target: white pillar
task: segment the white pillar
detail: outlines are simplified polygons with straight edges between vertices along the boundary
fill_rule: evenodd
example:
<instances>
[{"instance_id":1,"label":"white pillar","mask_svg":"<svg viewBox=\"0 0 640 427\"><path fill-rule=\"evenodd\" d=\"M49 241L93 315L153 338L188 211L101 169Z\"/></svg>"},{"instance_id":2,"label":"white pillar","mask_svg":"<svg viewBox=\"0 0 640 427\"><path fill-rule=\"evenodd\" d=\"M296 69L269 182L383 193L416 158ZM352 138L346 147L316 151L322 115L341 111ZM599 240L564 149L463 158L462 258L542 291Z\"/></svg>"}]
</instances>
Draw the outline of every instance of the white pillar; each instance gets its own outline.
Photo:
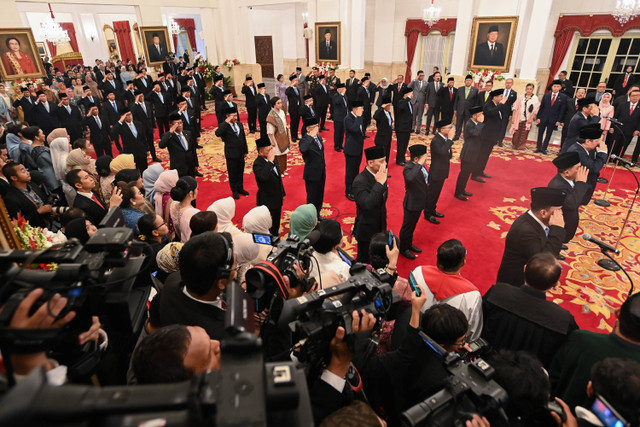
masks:
<instances>
[{"instance_id":1,"label":"white pillar","mask_svg":"<svg viewBox=\"0 0 640 427\"><path fill-rule=\"evenodd\" d=\"M214 13L215 9L211 8L202 8L200 12L200 17L203 30L202 31L202 37L206 51L202 52L210 63L218 63L219 58L217 44L216 29Z\"/></svg>"},{"instance_id":2,"label":"white pillar","mask_svg":"<svg viewBox=\"0 0 640 427\"><path fill-rule=\"evenodd\" d=\"M365 32L366 0L351 0L351 12L348 31L350 31L350 46L351 50L350 61L350 68L359 69L364 69ZM345 30L345 26L343 26L343 31Z\"/></svg>"},{"instance_id":3,"label":"white pillar","mask_svg":"<svg viewBox=\"0 0 640 427\"><path fill-rule=\"evenodd\" d=\"M536 76L544 42L544 37L541 36L547 33L547 27L553 2L553 0L535 0L529 17L530 24L524 42L524 46L523 51L527 53L523 58L519 78L524 79L535 79Z\"/></svg>"},{"instance_id":4,"label":"white pillar","mask_svg":"<svg viewBox=\"0 0 640 427\"><path fill-rule=\"evenodd\" d=\"M373 63L386 63L391 64L393 61L393 38L395 21L394 17L396 8L396 0L375 0L374 5L374 23L373 28L375 29L374 36Z\"/></svg>"},{"instance_id":5,"label":"white pillar","mask_svg":"<svg viewBox=\"0 0 640 427\"><path fill-rule=\"evenodd\" d=\"M163 26L163 18L160 7L156 5L147 5L141 4L137 6L138 22L140 26Z\"/></svg>"},{"instance_id":6,"label":"white pillar","mask_svg":"<svg viewBox=\"0 0 640 427\"><path fill-rule=\"evenodd\" d=\"M470 37L477 3L477 0L466 0L458 2L458 8L455 37L452 55L451 75L465 75L468 67L468 60Z\"/></svg>"}]
</instances>

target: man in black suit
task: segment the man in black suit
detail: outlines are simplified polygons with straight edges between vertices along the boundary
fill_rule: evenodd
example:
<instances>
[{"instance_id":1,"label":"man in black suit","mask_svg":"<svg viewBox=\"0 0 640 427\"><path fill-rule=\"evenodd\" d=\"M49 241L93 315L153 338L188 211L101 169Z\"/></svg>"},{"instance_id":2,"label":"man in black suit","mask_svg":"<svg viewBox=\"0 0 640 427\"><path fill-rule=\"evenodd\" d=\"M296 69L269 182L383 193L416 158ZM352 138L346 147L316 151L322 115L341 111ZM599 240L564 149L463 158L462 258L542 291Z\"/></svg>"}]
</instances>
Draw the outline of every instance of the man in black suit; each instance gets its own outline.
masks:
<instances>
[{"instance_id":1,"label":"man in black suit","mask_svg":"<svg viewBox=\"0 0 640 427\"><path fill-rule=\"evenodd\" d=\"M568 99L566 106L565 115L563 121L565 124L562 129L561 140L561 150L562 152L566 151L565 145L570 123L573 117L579 109L578 105L578 101L586 97L586 91L584 88L580 88L575 91L575 98Z\"/></svg>"},{"instance_id":2,"label":"man in black suit","mask_svg":"<svg viewBox=\"0 0 640 427\"><path fill-rule=\"evenodd\" d=\"M170 127L168 131L162 135L161 139L158 145L159 148L167 148L169 152L170 162L170 169L176 169L179 176L203 176L196 169L198 164L196 148L192 142L192 137L188 132L183 129L182 116L177 113L170 114Z\"/></svg>"},{"instance_id":3,"label":"man in black suit","mask_svg":"<svg viewBox=\"0 0 640 427\"><path fill-rule=\"evenodd\" d=\"M432 79L427 84L425 98L425 107L427 110L427 117L426 130L425 134L428 135L430 131L431 124L432 118L434 123L440 121L440 114L441 108L439 102L438 93L443 86L441 81L442 77L439 72L435 72ZM436 132L434 127L433 133L435 136Z\"/></svg>"},{"instance_id":4,"label":"man in black suit","mask_svg":"<svg viewBox=\"0 0 640 427\"><path fill-rule=\"evenodd\" d=\"M114 74L108 70L106 73L105 80L101 83L99 87L102 92L104 98L107 93L112 92L114 93L117 100L122 102L124 93L121 81L114 78Z\"/></svg>"},{"instance_id":5,"label":"man in black suit","mask_svg":"<svg viewBox=\"0 0 640 427\"><path fill-rule=\"evenodd\" d=\"M476 100L478 93L478 89L472 85L473 81L473 77L470 74L465 77L464 85L458 88L454 102L454 114L456 118L456 134L454 138L454 142L459 139L465 123L470 118L470 110L472 106L476 105Z\"/></svg>"},{"instance_id":6,"label":"man in black suit","mask_svg":"<svg viewBox=\"0 0 640 427\"><path fill-rule=\"evenodd\" d=\"M336 42L330 39L332 35L330 29L325 29L324 40L319 41L319 56L323 61L328 60L337 60L337 49Z\"/></svg>"},{"instance_id":7,"label":"man in black suit","mask_svg":"<svg viewBox=\"0 0 640 427\"><path fill-rule=\"evenodd\" d=\"M629 65L625 67L625 72L617 78L614 86L613 95L622 95L626 93L629 87L637 82L637 77L633 73L633 66Z\"/></svg>"},{"instance_id":8,"label":"man in black suit","mask_svg":"<svg viewBox=\"0 0 640 427\"><path fill-rule=\"evenodd\" d=\"M145 124L133 120L133 116L128 108L123 107L119 121L113 127L111 131L111 136L115 143L118 150L122 153L133 154L137 169L142 174L148 165L147 160L147 146Z\"/></svg>"},{"instance_id":9,"label":"man in black suit","mask_svg":"<svg viewBox=\"0 0 640 427\"><path fill-rule=\"evenodd\" d=\"M74 169L66 174L65 179L68 184L75 189L77 193L72 207L81 209L86 214L86 218L90 220L96 226L100 223L107 213L109 206L97 195L93 191L95 184L95 180L92 175L81 169ZM118 206L122 200L119 194L119 190L115 190L111 198L111 206Z\"/></svg>"},{"instance_id":10,"label":"man in black suit","mask_svg":"<svg viewBox=\"0 0 640 427\"><path fill-rule=\"evenodd\" d=\"M253 164L253 170L258 188L256 203L257 206L264 205L268 208L272 218L272 226L270 229L270 233L275 236L279 235L282 205L285 192L280 171L277 162L274 162L275 158L275 153L268 137L256 139L256 145L258 152L258 156Z\"/></svg>"},{"instance_id":11,"label":"man in black suit","mask_svg":"<svg viewBox=\"0 0 640 427\"><path fill-rule=\"evenodd\" d=\"M640 135L640 106L638 102L640 99L640 90L634 90L629 95L629 102L625 103L621 103L614 113L614 117L623 123L622 127L622 131L624 135L624 140L619 142L612 150L612 153L622 157L626 151L633 137ZM636 147L632 155L632 162L636 163L640 154L640 143L636 143ZM613 136L622 139L617 133ZM608 131L612 134L613 127Z\"/></svg>"},{"instance_id":12,"label":"man in black suit","mask_svg":"<svg viewBox=\"0 0 640 427\"><path fill-rule=\"evenodd\" d=\"M200 108L205 108L205 100L206 82L203 75L200 72L198 68L192 68L189 72L189 74L192 78L198 94L198 98L200 102Z\"/></svg>"},{"instance_id":13,"label":"man in black suit","mask_svg":"<svg viewBox=\"0 0 640 427\"><path fill-rule=\"evenodd\" d=\"M572 81L567 78L567 71L562 70L558 75L558 78L562 84L561 93L565 94L568 98L572 98L574 94L574 86Z\"/></svg>"},{"instance_id":14,"label":"man in black suit","mask_svg":"<svg viewBox=\"0 0 640 427\"><path fill-rule=\"evenodd\" d=\"M396 164L403 166L406 164L406 152L409 142L411 133L413 129L413 107L412 102L413 90L410 86L405 86L402 92L404 97L398 102L398 104L395 116L395 128L397 143Z\"/></svg>"},{"instance_id":15,"label":"man in black suit","mask_svg":"<svg viewBox=\"0 0 640 427\"><path fill-rule=\"evenodd\" d=\"M162 94L168 99L169 106L169 111L173 111L175 104L175 100L178 96L177 92L171 90L166 81L164 73L158 73L158 82L160 83L161 89Z\"/></svg>"},{"instance_id":16,"label":"man in black suit","mask_svg":"<svg viewBox=\"0 0 640 427\"><path fill-rule=\"evenodd\" d=\"M601 170L605 165L607 158L607 146L602 138L601 140L602 132L599 124L594 124L583 127L580 131L577 141L574 144L567 148L567 152L578 152L581 164L589 169L587 180L588 189L582 201L582 205L587 205L592 197ZM591 152L596 150L595 157Z\"/></svg>"},{"instance_id":17,"label":"man in black suit","mask_svg":"<svg viewBox=\"0 0 640 427\"><path fill-rule=\"evenodd\" d=\"M477 45L475 53L474 64L480 66L497 66L499 67L504 66L505 60L505 53L504 46L497 41L499 34L499 29L497 25L491 25L488 30L487 35L487 40Z\"/></svg>"},{"instance_id":18,"label":"man in black suit","mask_svg":"<svg viewBox=\"0 0 640 427\"><path fill-rule=\"evenodd\" d=\"M23 111L24 121L31 125L35 125L35 107L37 98L30 96L29 88L23 87L20 92L18 98L14 102L14 108L21 107Z\"/></svg>"},{"instance_id":19,"label":"man in black suit","mask_svg":"<svg viewBox=\"0 0 640 427\"><path fill-rule=\"evenodd\" d=\"M314 104L313 96L310 94L308 94L303 97L304 104L300 106L299 111L299 116L303 123L308 120L312 118L319 118ZM306 127L303 126L301 130L302 136L306 135Z\"/></svg>"},{"instance_id":20,"label":"man in black suit","mask_svg":"<svg viewBox=\"0 0 640 427\"><path fill-rule=\"evenodd\" d=\"M139 72L134 80L134 84L138 90L142 91L146 97L153 89L153 81L151 77L146 74L147 72L146 68L141 68Z\"/></svg>"},{"instance_id":21,"label":"man in black suit","mask_svg":"<svg viewBox=\"0 0 640 427\"><path fill-rule=\"evenodd\" d=\"M435 75L440 73L439 68L438 66L434 66L432 72L432 74L428 76L427 82L433 82L435 79Z\"/></svg>"},{"instance_id":22,"label":"man in black suit","mask_svg":"<svg viewBox=\"0 0 640 427\"><path fill-rule=\"evenodd\" d=\"M299 137L298 133L300 122L300 109L302 102L301 94L298 88L299 81L296 74L289 75L290 85L285 92L288 102L288 112L290 116L290 129L291 139L293 142L298 141Z\"/></svg>"},{"instance_id":23,"label":"man in black suit","mask_svg":"<svg viewBox=\"0 0 640 427\"><path fill-rule=\"evenodd\" d=\"M483 143L482 138L484 123L483 109L479 106L475 106L470 109L471 117L467 122L464 129L465 135L464 144L460 154L460 159L461 165L459 174L457 179L455 191L455 197L463 201L468 201L468 197L473 194L466 191L466 186L481 152Z\"/></svg>"},{"instance_id":24,"label":"man in black suit","mask_svg":"<svg viewBox=\"0 0 640 427\"><path fill-rule=\"evenodd\" d=\"M318 84L314 88L313 92L314 98L314 104L317 110L319 121L319 131L329 131L325 126L327 111L331 100L328 87L326 84L326 76L320 75L318 78Z\"/></svg>"},{"instance_id":25,"label":"man in black suit","mask_svg":"<svg viewBox=\"0 0 640 427\"><path fill-rule=\"evenodd\" d=\"M430 145L431 157L431 162L429 170L429 180L424 212L425 219L434 224L438 224L441 222L436 218L441 218L445 215L436 211L437 205L445 180L448 178L450 169L450 160L452 157L452 148L453 142L452 138L455 134L455 130L449 121L441 120L435 124L437 133L432 140Z\"/></svg>"},{"instance_id":26,"label":"man in black suit","mask_svg":"<svg viewBox=\"0 0 640 427\"><path fill-rule=\"evenodd\" d=\"M575 235L579 222L579 208L585 195L588 190L588 186L586 182L588 177L588 169L580 164L580 158L578 152L573 151L559 154L557 158L552 161L559 172L549 181L548 187L563 190L567 193L562 209L565 225L565 236L564 243L569 242Z\"/></svg>"},{"instance_id":27,"label":"man in black suit","mask_svg":"<svg viewBox=\"0 0 640 427\"><path fill-rule=\"evenodd\" d=\"M346 95L349 102L350 103L356 100L357 96L357 92L360 82L355 76L355 70L349 70L349 78L345 80L346 91Z\"/></svg>"},{"instance_id":28,"label":"man in black suit","mask_svg":"<svg viewBox=\"0 0 640 427\"><path fill-rule=\"evenodd\" d=\"M256 124L257 116L257 112L256 97L257 93L251 76L247 76L245 79L245 82L242 88L242 93L245 97L246 106L248 115L248 124L250 133L256 133L257 128Z\"/></svg>"},{"instance_id":29,"label":"man in black suit","mask_svg":"<svg viewBox=\"0 0 640 427\"><path fill-rule=\"evenodd\" d=\"M147 101L145 101L143 92L135 91L135 97L134 102L129 106L134 120L143 124L145 131L145 137L148 149L151 154L153 161L160 162L160 159L157 157L155 149L154 139L155 119L152 104Z\"/></svg>"},{"instance_id":30,"label":"man in black suit","mask_svg":"<svg viewBox=\"0 0 640 427\"><path fill-rule=\"evenodd\" d=\"M164 60L162 64L162 72L166 74L166 73L170 73L174 71L174 64L169 55L165 55Z\"/></svg>"},{"instance_id":31,"label":"man in black suit","mask_svg":"<svg viewBox=\"0 0 640 427\"><path fill-rule=\"evenodd\" d=\"M555 188L540 187L531 189L531 208L516 219L507 234L505 242L505 248L496 281L516 286L524 285L524 268L530 258L537 253L547 251L558 258L565 237L564 222L562 209L566 196L566 192Z\"/></svg>"},{"instance_id":32,"label":"man in black suit","mask_svg":"<svg viewBox=\"0 0 640 427\"><path fill-rule=\"evenodd\" d=\"M410 155L410 159L405 166L403 172L405 187L405 196L403 202L403 222L400 231L400 253L408 259L415 259L416 255L411 252L420 253L423 251L413 244L413 235L420 216L426 205L429 175L425 166L427 159L427 149L426 145L420 144L415 144L409 148Z\"/></svg>"},{"instance_id":33,"label":"man in black suit","mask_svg":"<svg viewBox=\"0 0 640 427\"><path fill-rule=\"evenodd\" d=\"M133 105L135 102L136 95L135 94L137 89L136 89L134 83L133 85L133 80L130 80L126 82L126 87L124 91L123 102L125 106L131 109Z\"/></svg>"},{"instance_id":34,"label":"man in black suit","mask_svg":"<svg viewBox=\"0 0 640 427\"><path fill-rule=\"evenodd\" d=\"M386 213L386 203L388 195L387 172L384 149L378 145L364 149L367 164L366 168L353 180L353 194L355 198L357 211L353 230L353 234L357 242L357 256L356 261L369 264L369 246L373 235L387 230Z\"/></svg>"},{"instance_id":35,"label":"man in black suit","mask_svg":"<svg viewBox=\"0 0 640 427\"><path fill-rule=\"evenodd\" d=\"M305 163L303 174L307 196L306 203L315 205L319 219L323 203L326 177L326 167L324 153L324 146L322 138L318 135L319 127L319 122L317 118L311 118L305 122L306 134L300 141L299 148Z\"/></svg>"},{"instance_id":36,"label":"man in black suit","mask_svg":"<svg viewBox=\"0 0 640 427\"><path fill-rule=\"evenodd\" d=\"M512 78L505 79L505 86L503 94L504 102L498 106L500 110L502 118L502 122L500 136L498 145L503 147L503 140L506 134L507 128L509 124L512 113L512 107L516 100L518 95L516 91L512 89L513 84L514 82Z\"/></svg>"},{"instance_id":37,"label":"man in black suit","mask_svg":"<svg viewBox=\"0 0 640 427\"><path fill-rule=\"evenodd\" d=\"M361 164L364 142L364 133L362 121L362 114L364 107L360 101L353 101L351 104L351 112L346 116L344 121L345 137L344 149L345 161L345 196L352 201L356 201L352 189L353 182L358 173Z\"/></svg>"},{"instance_id":38,"label":"man in black suit","mask_svg":"<svg viewBox=\"0 0 640 427\"><path fill-rule=\"evenodd\" d=\"M574 144L578 138L580 130L582 127L592 124L596 124L600 122L599 110L593 99L594 98L581 98L577 103L578 111L573 116L568 124L565 121L565 126L562 127L568 127L567 138L561 148L561 152L566 152L568 148Z\"/></svg>"},{"instance_id":39,"label":"man in black suit","mask_svg":"<svg viewBox=\"0 0 640 427\"><path fill-rule=\"evenodd\" d=\"M47 98L43 91L38 91L36 94L38 98L35 105L34 112L34 123L30 125L35 125L41 128L45 135L47 135L54 129L59 128L59 122L57 116L57 111L58 107L53 102L47 101Z\"/></svg>"},{"instance_id":40,"label":"man in black suit","mask_svg":"<svg viewBox=\"0 0 640 427\"><path fill-rule=\"evenodd\" d=\"M190 124L193 134L194 142L196 142L201 135L201 120L202 122L201 113L201 105L197 96L194 92L193 88L190 83L186 86L181 88L181 92L182 98L184 98L191 113L195 120ZM201 148L203 147L198 145L197 148Z\"/></svg>"},{"instance_id":41,"label":"man in black suit","mask_svg":"<svg viewBox=\"0 0 640 427\"><path fill-rule=\"evenodd\" d=\"M363 131L365 134L365 138L369 138L366 134L367 129L371 121L371 108L372 106L370 86L371 83L368 77L365 76L361 79L359 89L358 87L357 93L356 100L362 102L364 108L362 117L363 119Z\"/></svg>"},{"instance_id":42,"label":"man in black suit","mask_svg":"<svg viewBox=\"0 0 640 427\"><path fill-rule=\"evenodd\" d=\"M374 143L377 146L382 146L385 150L385 160L388 165L390 154L393 131L393 120L390 112L392 105L391 98L387 96L381 100L381 105L375 112L373 117L376 122L376 133Z\"/></svg>"},{"instance_id":43,"label":"man in black suit","mask_svg":"<svg viewBox=\"0 0 640 427\"><path fill-rule=\"evenodd\" d=\"M343 148L345 134L344 125L344 119L346 118L348 111L348 104L346 96L346 87L344 83L336 83L336 94L334 94L332 101L332 107L334 127L334 149L340 152Z\"/></svg>"},{"instance_id":44,"label":"man in black suit","mask_svg":"<svg viewBox=\"0 0 640 427\"><path fill-rule=\"evenodd\" d=\"M152 33L152 44L148 45L149 57L149 62L159 62L163 61L163 57L164 59L167 54L167 50L164 43L160 43L160 36L156 33Z\"/></svg>"},{"instance_id":45,"label":"man in black suit","mask_svg":"<svg viewBox=\"0 0 640 427\"><path fill-rule=\"evenodd\" d=\"M216 136L220 137L224 143L224 152L227 168L229 185L234 199L239 199L240 194L247 196L250 194L244 189L243 181L245 162L248 151L245 133L242 124L238 122L238 112L236 107L228 107L225 111L226 118L215 131Z\"/></svg>"},{"instance_id":46,"label":"man in black suit","mask_svg":"<svg viewBox=\"0 0 640 427\"><path fill-rule=\"evenodd\" d=\"M449 77L446 85L440 88L437 95L438 100L438 104L440 108L441 120L447 120L452 121L454 114L454 106L456 95L458 89L454 87L455 81L453 77Z\"/></svg>"},{"instance_id":47,"label":"man in black suit","mask_svg":"<svg viewBox=\"0 0 640 427\"><path fill-rule=\"evenodd\" d=\"M270 96L266 92L266 88L264 83L260 83L257 85L258 93L256 101L258 112L258 121L260 125L260 138L267 138L267 117L271 109L270 102Z\"/></svg>"},{"instance_id":48,"label":"man in black suit","mask_svg":"<svg viewBox=\"0 0 640 427\"><path fill-rule=\"evenodd\" d=\"M592 91L587 93L587 97L589 97L594 98L596 103L599 104L600 101L603 95L606 93L607 89L607 83L603 81L600 81L596 87L596 91Z\"/></svg>"},{"instance_id":49,"label":"man in black suit","mask_svg":"<svg viewBox=\"0 0 640 427\"><path fill-rule=\"evenodd\" d=\"M2 171L3 175L9 182L12 186L2 196L10 217L16 219L19 212L28 222L31 226L38 227L47 227L49 223L49 217L53 207L49 204L45 204L46 197L43 191L37 186L31 183L31 174L22 164L14 162L8 162L3 166Z\"/></svg>"},{"instance_id":50,"label":"man in black suit","mask_svg":"<svg viewBox=\"0 0 640 427\"><path fill-rule=\"evenodd\" d=\"M536 153L546 154L548 145L552 134L556 127L564 124L561 121L564 117L566 109L567 97L560 92L562 84L559 80L553 80L551 87L551 92L545 94L542 99L535 122L539 125L538 132Z\"/></svg>"},{"instance_id":51,"label":"man in black suit","mask_svg":"<svg viewBox=\"0 0 640 427\"><path fill-rule=\"evenodd\" d=\"M87 116L82 120L82 128L88 127L90 134L90 141L94 148L97 158L103 155L107 155L113 157L112 153L110 136L109 132L110 130L109 125L99 114L98 106L94 104L87 104L88 109Z\"/></svg>"},{"instance_id":52,"label":"man in black suit","mask_svg":"<svg viewBox=\"0 0 640 427\"><path fill-rule=\"evenodd\" d=\"M397 107L399 102L403 97L403 89L407 86L404 82L404 76L399 74L394 82L391 86L392 98L394 117L397 113Z\"/></svg>"},{"instance_id":53,"label":"man in black suit","mask_svg":"<svg viewBox=\"0 0 640 427\"><path fill-rule=\"evenodd\" d=\"M173 111L180 115L182 122L184 131L188 132L191 138L189 141L190 144L196 144L195 129L196 124L196 120L193 109L188 106L186 98L181 96L176 99L176 104L177 110Z\"/></svg>"},{"instance_id":54,"label":"man in black suit","mask_svg":"<svg viewBox=\"0 0 640 427\"><path fill-rule=\"evenodd\" d=\"M79 108L73 105L70 105L70 101L66 93L59 93L60 101L56 110L56 114L61 127L64 127L67 131L71 142L83 137L82 120L82 116Z\"/></svg>"},{"instance_id":55,"label":"man in black suit","mask_svg":"<svg viewBox=\"0 0 640 427\"><path fill-rule=\"evenodd\" d=\"M83 109L84 115L88 114L89 105L95 105L98 109L101 114L102 112L102 106L99 99L92 96L90 86L83 86L84 96L77 102Z\"/></svg>"},{"instance_id":56,"label":"man in black suit","mask_svg":"<svg viewBox=\"0 0 640 427\"><path fill-rule=\"evenodd\" d=\"M493 89L493 82L488 80L485 84L483 91L479 91L479 92L476 98L476 105L478 105L482 107L486 104L491 100L491 95L490 97L491 92Z\"/></svg>"},{"instance_id":57,"label":"man in black suit","mask_svg":"<svg viewBox=\"0 0 640 427\"><path fill-rule=\"evenodd\" d=\"M490 178L492 177L484 172L494 146L500 141L502 121L499 105L504 104L506 100L503 96L503 89L496 89L490 93L490 100L483 106L484 125L482 135L482 145L472 173L472 179L479 182L485 182L483 178Z\"/></svg>"},{"instance_id":58,"label":"man in black suit","mask_svg":"<svg viewBox=\"0 0 640 427\"><path fill-rule=\"evenodd\" d=\"M117 123L121 116L121 112L124 108L121 102L117 101L113 92L109 92L103 104L103 108L102 115L108 123L110 129Z\"/></svg>"},{"instance_id":59,"label":"man in black suit","mask_svg":"<svg viewBox=\"0 0 640 427\"><path fill-rule=\"evenodd\" d=\"M146 98L153 106L153 114L156 120L159 135L162 135L169 130L169 123L170 101L167 95L161 92L161 83L156 80L153 84L153 89Z\"/></svg>"}]
</instances>

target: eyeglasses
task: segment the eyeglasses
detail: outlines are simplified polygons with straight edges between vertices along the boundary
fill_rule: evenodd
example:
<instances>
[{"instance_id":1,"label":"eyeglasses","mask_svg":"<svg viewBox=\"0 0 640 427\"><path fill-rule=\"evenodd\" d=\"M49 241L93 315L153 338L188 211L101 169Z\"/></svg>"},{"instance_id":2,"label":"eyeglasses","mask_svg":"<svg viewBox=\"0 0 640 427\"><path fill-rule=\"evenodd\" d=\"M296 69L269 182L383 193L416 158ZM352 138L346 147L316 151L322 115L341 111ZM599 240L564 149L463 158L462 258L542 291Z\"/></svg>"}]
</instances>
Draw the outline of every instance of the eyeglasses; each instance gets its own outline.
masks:
<instances>
[{"instance_id":1,"label":"eyeglasses","mask_svg":"<svg viewBox=\"0 0 640 427\"><path fill-rule=\"evenodd\" d=\"M153 229L156 230L160 228L165 225L166 225L166 222L164 222L158 226Z\"/></svg>"}]
</instances>

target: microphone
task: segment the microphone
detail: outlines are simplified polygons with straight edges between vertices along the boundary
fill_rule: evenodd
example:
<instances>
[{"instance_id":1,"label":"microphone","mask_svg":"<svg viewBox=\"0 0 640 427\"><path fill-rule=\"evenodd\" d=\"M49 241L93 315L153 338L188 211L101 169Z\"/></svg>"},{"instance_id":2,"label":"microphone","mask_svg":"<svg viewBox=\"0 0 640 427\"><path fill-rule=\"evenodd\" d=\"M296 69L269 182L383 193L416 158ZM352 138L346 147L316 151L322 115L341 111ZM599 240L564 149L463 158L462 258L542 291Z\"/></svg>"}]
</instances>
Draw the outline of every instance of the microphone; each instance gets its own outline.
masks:
<instances>
[{"instance_id":1,"label":"microphone","mask_svg":"<svg viewBox=\"0 0 640 427\"><path fill-rule=\"evenodd\" d=\"M614 154L611 154L610 158L630 167L634 167L635 165L635 164L625 159Z\"/></svg>"},{"instance_id":2,"label":"microphone","mask_svg":"<svg viewBox=\"0 0 640 427\"><path fill-rule=\"evenodd\" d=\"M613 117L602 116L601 118L609 121L615 124L619 125L623 125L623 123L617 119Z\"/></svg>"},{"instance_id":3,"label":"microphone","mask_svg":"<svg viewBox=\"0 0 640 427\"><path fill-rule=\"evenodd\" d=\"M299 248L302 249L307 249L311 246L315 244L319 240L321 236L321 232L318 230L313 230L307 237L306 239L301 242L300 241Z\"/></svg>"},{"instance_id":4,"label":"microphone","mask_svg":"<svg viewBox=\"0 0 640 427\"><path fill-rule=\"evenodd\" d=\"M606 243L592 237L591 235L587 234L583 234L582 237L583 239L591 242L597 245L603 250L610 251L616 254L619 254L620 252L619 250Z\"/></svg>"}]
</instances>

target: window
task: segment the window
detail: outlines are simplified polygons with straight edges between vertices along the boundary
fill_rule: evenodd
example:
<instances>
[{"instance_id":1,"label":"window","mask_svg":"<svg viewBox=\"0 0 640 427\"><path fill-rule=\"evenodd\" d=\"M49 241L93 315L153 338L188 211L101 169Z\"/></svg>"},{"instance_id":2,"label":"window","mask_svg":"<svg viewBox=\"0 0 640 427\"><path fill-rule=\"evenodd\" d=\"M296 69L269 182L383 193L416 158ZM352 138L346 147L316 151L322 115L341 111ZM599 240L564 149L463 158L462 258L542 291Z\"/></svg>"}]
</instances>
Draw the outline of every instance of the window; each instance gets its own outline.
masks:
<instances>
[{"instance_id":1,"label":"window","mask_svg":"<svg viewBox=\"0 0 640 427\"><path fill-rule=\"evenodd\" d=\"M426 75L430 75L434 66L438 66L443 78L451 68L452 55L451 54L455 34L451 33L447 36L443 36L438 32L433 32L428 35L421 37L421 41L420 60L416 63L421 64L420 68L424 70Z\"/></svg>"},{"instance_id":2,"label":"window","mask_svg":"<svg viewBox=\"0 0 640 427\"><path fill-rule=\"evenodd\" d=\"M183 27L180 28L181 31L177 36L176 56L181 56L184 52L186 50L191 53L191 48L187 32Z\"/></svg>"},{"instance_id":3,"label":"window","mask_svg":"<svg viewBox=\"0 0 640 427\"><path fill-rule=\"evenodd\" d=\"M584 88L588 91L595 90L600 81L607 81L608 88L613 88L617 77L622 74L625 65L633 65L635 72L640 72L640 34L636 37L612 37L607 34L597 35L590 37L579 37L574 44L573 58L569 62L569 79L574 83L576 88Z\"/></svg>"}]
</instances>

